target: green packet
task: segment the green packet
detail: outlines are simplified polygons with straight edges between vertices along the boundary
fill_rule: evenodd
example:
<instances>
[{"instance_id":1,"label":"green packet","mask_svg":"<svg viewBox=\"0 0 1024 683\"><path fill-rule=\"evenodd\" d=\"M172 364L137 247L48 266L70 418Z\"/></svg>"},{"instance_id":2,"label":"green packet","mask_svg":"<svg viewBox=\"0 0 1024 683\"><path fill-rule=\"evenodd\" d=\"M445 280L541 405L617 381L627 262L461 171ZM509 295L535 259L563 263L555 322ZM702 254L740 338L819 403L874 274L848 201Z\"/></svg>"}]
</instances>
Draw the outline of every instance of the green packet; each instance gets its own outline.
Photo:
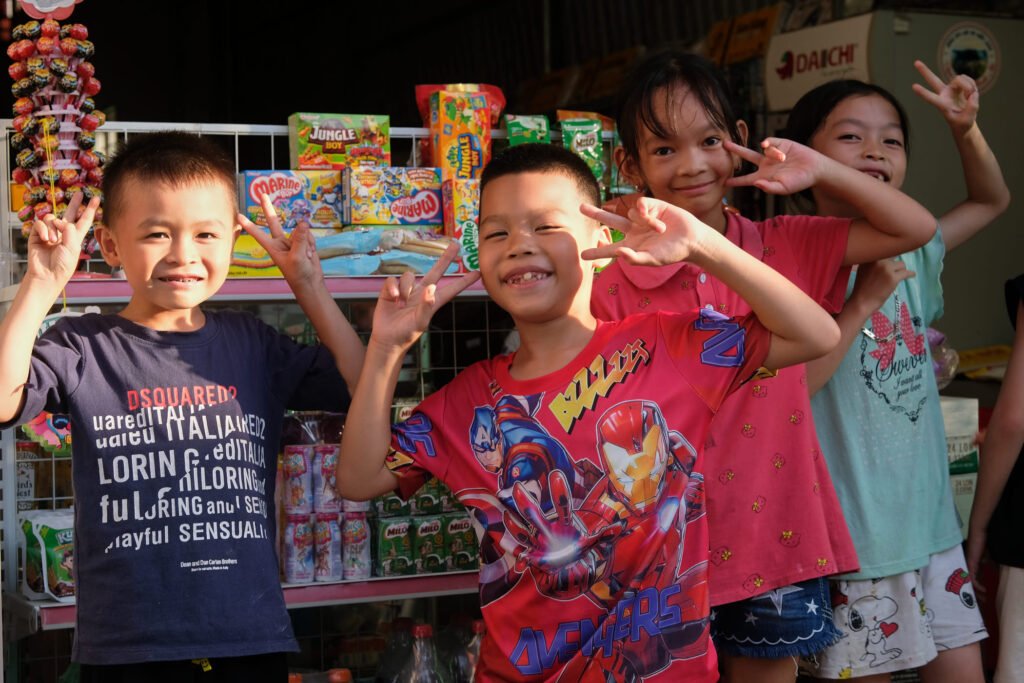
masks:
<instances>
[{"instance_id":1,"label":"green packet","mask_svg":"<svg viewBox=\"0 0 1024 683\"><path fill-rule=\"evenodd\" d=\"M510 146L529 143L550 143L550 132L548 118L543 115L518 115L506 114L504 118Z\"/></svg>"},{"instance_id":2,"label":"green packet","mask_svg":"<svg viewBox=\"0 0 1024 683\"><path fill-rule=\"evenodd\" d=\"M576 118L578 119L566 119L561 122L562 137L564 146L578 155L583 159L599 181L603 179L605 168L602 144L602 123L598 120Z\"/></svg>"},{"instance_id":3,"label":"green packet","mask_svg":"<svg viewBox=\"0 0 1024 683\"><path fill-rule=\"evenodd\" d=\"M68 509L54 511L44 510L25 511L21 516L21 528L24 535L23 548L24 571L21 591L33 599L50 597L61 602L73 601L75 593L73 571L74 550L73 545L73 511Z\"/></svg>"}]
</instances>

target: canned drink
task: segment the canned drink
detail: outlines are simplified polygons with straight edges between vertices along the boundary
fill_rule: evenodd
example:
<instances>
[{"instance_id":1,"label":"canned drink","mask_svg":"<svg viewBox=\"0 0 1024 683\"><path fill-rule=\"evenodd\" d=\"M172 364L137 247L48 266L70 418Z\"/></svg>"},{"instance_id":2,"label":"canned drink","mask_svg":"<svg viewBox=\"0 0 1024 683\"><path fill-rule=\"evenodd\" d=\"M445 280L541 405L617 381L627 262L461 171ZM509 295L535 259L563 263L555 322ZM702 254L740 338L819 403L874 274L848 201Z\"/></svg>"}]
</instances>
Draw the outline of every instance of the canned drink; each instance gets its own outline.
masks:
<instances>
[{"instance_id":1,"label":"canned drink","mask_svg":"<svg viewBox=\"0 0 1024 683\"><path fill-rule=\"evenodd\" d=\"M341 532L337 513L317 513L314 531L315 559L314 580L319 582L338 581L343 578L342 553Z\"/></svg>"},{"instance_id":2,"label":"canned drink","mask_svg":"<svg viewBox=\"0 0 1024 683\"><path fill-rule=\"evenodd\" d=\"M290 583L306 583L314 580L314 542L312 516L308 515L288 515L284 536L285 574L285 582Z\"/></svg>"},{"instance_id":3,"label":"canned drink","mask_svg":"<svg viewBox=\"0 0 1024 683\"><path fill-rule=\"evenodd\" d=\"M355 580L368 579L371 574L371 557L370 536L366 513L362 511L350 512L346 510L342 528L343 550L343 575L346 580Z\"/></svg>"},{"instance_id":4,"label":"canned drink","mask_svg":"<svg viewBox=\"0 0 1024 683\"><path fill-rule=\"evenodd\" d=\"M313 447L305 445L286 445L284 449L283 467L284 471L284 509L287 514L310 514L313 510L313 492L312 465Z\"/></svg>"},{"instance_id":5,"label":"canned drink","mask_svg":"<svg viewBox=\"0 0 1024 683\"><path fill-rule=\"evenodd\" d=\"M313 510L317 513L337 513L340 509L340 499L336 490L336 467L339 447L336 443L332 445L319 445L314 447L312 466L313 486Z\"/></svg>"}]
</instances>

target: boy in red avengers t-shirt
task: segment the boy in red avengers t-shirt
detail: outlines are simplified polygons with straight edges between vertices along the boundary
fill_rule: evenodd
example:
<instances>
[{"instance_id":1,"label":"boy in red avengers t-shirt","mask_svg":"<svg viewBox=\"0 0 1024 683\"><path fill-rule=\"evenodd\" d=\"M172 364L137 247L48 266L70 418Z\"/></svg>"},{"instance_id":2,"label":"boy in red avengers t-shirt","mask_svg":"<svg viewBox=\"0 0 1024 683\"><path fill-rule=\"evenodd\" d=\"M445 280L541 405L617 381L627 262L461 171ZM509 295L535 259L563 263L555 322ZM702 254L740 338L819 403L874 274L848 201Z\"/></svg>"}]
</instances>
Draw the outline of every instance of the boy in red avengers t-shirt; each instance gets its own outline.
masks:
<instances>
[{"instance_id":1,"label":"boy in red avengers t-shirt","mask_svg":"<svg viewBox=\"0 0 1024 683\"><path fill-rule=\"evenodd\" d=\"M519 350L470 367L422 403L408 420L392 427L387 420L402 355L426 327L434 311L477 277L474 273L440 289L435 286L452 253L419 283L409 275L383 285L364 370L353 398L338 467L339 488L347 498L363 499L396 489L409 495L430 475L444 481L473 515L481 542L480 593L487 634L478 668L479 680L575 680L716 681L716 661L708 634L707 533L703 504L703 446L711 419L725 397L762 366L781 367L824 353L837 341L837 329L827 314L790 283L681 209L648 199L627 219L596 209L600 191L588 167L571 152L548 144L512 147L490 163L481 179L480 274L492 299L511 314L522 339ZM650 313L611 323L597 321L589 310L595 260L609 257L654 265L686 260L701 264L748 299L755 314L737 321L705 309L689 315ZM611 245L607 225L626 232L624 241Z\"/></svg>"}]
</instances>

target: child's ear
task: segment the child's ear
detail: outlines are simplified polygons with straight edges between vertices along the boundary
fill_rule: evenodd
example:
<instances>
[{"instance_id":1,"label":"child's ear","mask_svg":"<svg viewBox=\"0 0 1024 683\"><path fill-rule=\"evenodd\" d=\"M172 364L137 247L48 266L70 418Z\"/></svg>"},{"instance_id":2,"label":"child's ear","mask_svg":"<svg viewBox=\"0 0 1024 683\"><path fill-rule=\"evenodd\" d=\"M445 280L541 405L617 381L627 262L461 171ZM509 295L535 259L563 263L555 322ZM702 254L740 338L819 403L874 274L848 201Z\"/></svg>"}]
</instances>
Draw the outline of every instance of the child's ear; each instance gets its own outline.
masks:
<instances>
[{"instance_id":1,"label":"child's ear","mask_svg":"<svg viewBox=\"0 0 1024 683\"><path fill-rule=\"evenodd\" d=\"M626 182L636 187L638 192L643 192L645 184L639 170L636 160L629 156L624 148L620 145L615 148L613 152L613 163L615 163Z\"/></svg>"},{"instance_id":2,"label":"child's ear","mask_svg":"<svg viewBox=\"0 0 1024 683\"><path fill-rule=\"evenodd\" d=\"M739 138L738 144L746 148L749 138L749 129L746 123L741 119L737 121L736 127ZM736 155L732 155L735 172L739 172L742 168L743 160Z\"/></svg>"},{"instance_id":3,"label":"child's ear","mask_svg":"<svg viewBox=\"0 0 1024 683\"><path fill-rule=\"evenodd\" d=\"M606 246L612 244L614 240L612 236L611 229L601 223L595 231L594 247ZM602 269L608 266L612 262L612 258L592 259L591 263L596 270Z\"/></svg>"},{"instance_id":4,"label":"child's ear","mask_svg":"<svg viewBox=\"0 0 1024 683\"><path fill-rule=\"evenodd\" d=\"M99 224L94 227L94 236L99 246L104 259L107 264L115 268L121 266L121 260L118 254L116 238L115 234L109 227Z\"/></svg>"}]
</instances>

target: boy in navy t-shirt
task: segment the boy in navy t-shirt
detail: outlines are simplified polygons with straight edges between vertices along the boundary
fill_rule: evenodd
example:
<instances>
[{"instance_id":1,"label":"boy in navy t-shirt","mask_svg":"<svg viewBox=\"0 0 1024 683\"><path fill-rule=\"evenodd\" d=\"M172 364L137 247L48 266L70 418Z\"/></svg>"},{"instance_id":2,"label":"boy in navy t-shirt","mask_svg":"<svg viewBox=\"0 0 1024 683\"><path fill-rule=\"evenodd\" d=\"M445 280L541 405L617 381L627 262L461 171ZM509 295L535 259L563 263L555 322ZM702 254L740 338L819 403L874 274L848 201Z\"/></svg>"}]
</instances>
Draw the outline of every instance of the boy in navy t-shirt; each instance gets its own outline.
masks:
<instances>
[{"instance_id":1,"label":"boy in navy t-shirt","mask_svg":"<svg viewBox=\"0 0 1024 683\"><path fill-rule=\"evenodd\" d=\"M69 413L72 422L75 501L75 565L78 623L72 659L82 664L82 681L182 681L283 680L287 671L285 652L297 649L278 579L273 508L277 448L284 409L342 409L362 364L363 346L326 289L308 230L297 228L289 240L275 222L268 237L237 214L233 164L213 142L182 132L134 137L107 168L105 222L95 230L105 261L122 269L133 294L118 314L65 317L36 340L39 326L75 270L81 245L99 206L94 198L83 209L80 193L71 200L64 220L49 216L34 224L29 240L27 273L0 327L0 427L26 421L42 410ZM225 280L241 222L273 256L321 337L323 347L300 346L248 314L200 309ZM267 216L276 215L265 198Z\"/></svg>"}]
</instances>

